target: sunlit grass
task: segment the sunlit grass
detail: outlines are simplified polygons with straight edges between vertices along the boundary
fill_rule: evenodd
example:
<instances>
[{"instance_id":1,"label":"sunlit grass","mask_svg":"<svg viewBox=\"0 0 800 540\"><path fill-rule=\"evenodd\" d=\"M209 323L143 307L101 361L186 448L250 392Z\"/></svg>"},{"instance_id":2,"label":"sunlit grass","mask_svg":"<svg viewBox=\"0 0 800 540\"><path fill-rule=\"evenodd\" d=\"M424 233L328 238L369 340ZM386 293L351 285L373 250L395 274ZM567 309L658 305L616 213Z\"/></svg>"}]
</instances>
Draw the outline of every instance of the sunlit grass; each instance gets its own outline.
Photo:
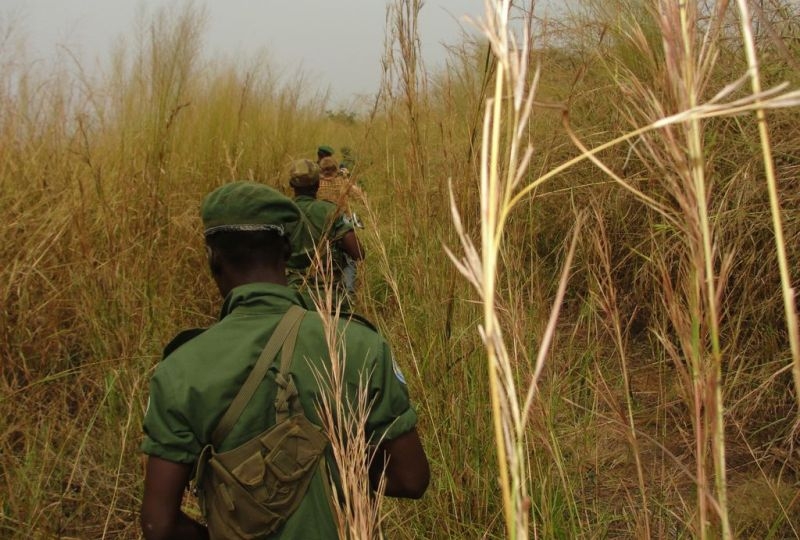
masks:
<instances>
[{"instance_id":1,"label":"sunlit grass","mask_svg":"<svg viewBox=\"0 0 800 540\"><path fill-rule=\"evenodd\" d=\"M203 16L190 10L140 25L138 45L117 51L103 76L88 78L66 65L50 74L6 57L19 51L0 49L0 326L0 537L135 538L142 474L137 448L150 371L175 331L214 322L220 303L207 271L197 213L202 194L230 179L254 179L285 189L285 166L296 157L311 157L320 141L357 150L355 174L367 197L355 205L367 228L357 231L366 248L356 304L384 333L407 377L432 469L432 484L422 501L382 501L383 527L388 538L798 537L800 502L791 489L800 468L797 450L797 354L793 351L791 310L800 256L798 113L796 85L797 15L792 3L753 13L753 40L741 38L747 24L741 6L718 4L716 16L664 11L673 4L606 0L550 21L534 10L529 41L519 33L523 7L510 10L515 49L498 33L454 46L446 71L428 74L414 56L415 29L426 8L415 2L399 2L388 20L389 59L383 91L368 114L349 124L325 115L325 99L303 75L279 77L262 57L233 63L198 56ZM470 259L473 282L464 279L443 248ZM489 18L504 6L489 3ZM456 209L462 230L450 219Z\"/></svg>"}]
</instances>

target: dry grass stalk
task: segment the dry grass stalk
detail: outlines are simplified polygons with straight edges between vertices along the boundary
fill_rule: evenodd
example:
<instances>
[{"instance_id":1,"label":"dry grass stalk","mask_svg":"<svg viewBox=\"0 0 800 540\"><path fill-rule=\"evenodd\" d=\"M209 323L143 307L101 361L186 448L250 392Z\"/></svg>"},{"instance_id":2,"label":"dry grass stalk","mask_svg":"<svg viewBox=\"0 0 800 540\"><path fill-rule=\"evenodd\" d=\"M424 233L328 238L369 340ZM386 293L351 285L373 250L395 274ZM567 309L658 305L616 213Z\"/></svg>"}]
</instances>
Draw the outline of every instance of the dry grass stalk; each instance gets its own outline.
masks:
<instances>
[{"instance_id":1,"label":"dry grass stalk","mask_svg":"<svg viewBox=\"0 0 800 540\"><path fill-rule=\"evenodd\" d=\"M422 179L426 177L425 153L420 131L420 116L425 94L424 82L424 67L421 56L421 44L418 33L418 24L420 12L423 6L423 0L396 0L389 7L387 18L391 21L391 34L399 49L399 55L389 56L397 62L391 66L399 75L400 93L405 110L408 135L410 143L410 157L412 178Z\"/></svg>"},{"instance_id":2,"label":"dry grass stalk","mask_svg":"<svg viewBox=\"0 0 800 540\"><path fill-rule=\"evenodd\" d=\"M381 508L385 480L382 476L377 489L374 493L370 483L369 471L379 441L369 441L365 429L371 406L366 385L371 373L360 373L360 385L353 396L345 378L347 356L344 344L344 334L348 322L341 320L341 300L337 300L334 293L333 275L330 257L322 258L317 248L314 263L317 267L317 274L323 277L322 287L310 290L311 296L322 322L329 353L329 365L314 374L321 394L318 413L331 445L331 449L337 468L340 488L338 504L334 501L339 539L364 540L381 537ZM331 486L335 485L334 476L330 477Z\"/></svg>"},{"instance_id":3,"label":"dry grass stalk","mask_svg":"<svg viewBox=\"0 0 800 540\"><path fill-rule=\"evenodd\" d=\"M533 150L525 141L526 128L532 109L538 71L529 87L527 77L530 41L527 24L523 25L524 36L518 44L509 23L511 2L487 2L485 19L481 25L497 59L493 97L487 100L484 117L481 157L480 196L480 253L464 229L451 186L451 211L464 255L459 257L447 248L447 253L457 268L478 292L483 308L483 324L479 330L486 349L491 403L506 531L510 538L521 539L528 537L531 506L529 491L528 453L526 428L546 355L555 330L555 325L563 298L581 221L576 225L547 327L543 336L535 366L525 391L518 391L514 366L519 364L506 346L499 318L497 280L504 229L513 206L512 199L523 179Z\"/></svg>"},{"instance_id":4,"label":"dry grass stalk","mask_svg":"<svg viewBox=\"0 0 800 540\"><path fill-rule=\"evenodd\" d=\"M597 227L593 234L594 249L600 260L599 269L594 276L597 286L595 294L599 297L600 306L605 316L604 322L619 355L624 389L626 434L635 462L641 505L641 518L643 535L647 538L652 537L651 532L647 492L647 482L643 468L640 446L635 423L628 362L626 336L629 325L622 322L617 297L617 292L612 275L610 242L605 229L603 217L595 206L594 211Z\"/></svg>"},{"instance_id":5,"label":"dry grass stalk","mask_svg":"<svg viewBox=\"0 0 800 540\"><path fill-rule=\"evenodd\" d=\"M770 107L796 106L798 102L798 91L784 91L785 84L763 93L756 85L750 95L725 103L720 102L743 86L747 75L726 86L707 102L700 103L716 59L715 37L719 27L712 25L698 44L698 8L694 3L674 4L659 3L655 10L665 48L666 76L668 84L666 105L659 103L643 82L637 89L647 107L633 104L643 116L672 109L680 112L653 118L649 127L639 128L620 137L646 137L650 128L666 130L666 160L653 150L651 157L664 169L667 187L679 206L679 212L675 214L646 195L628 189L681 231L687 251L679 279L680 290L673 288L674 274L667 265L662 272L665 288L664 302L681 344L682 354L662 335L662 342L683 375L684 387L689 391L695 426L696 481L698 489L698 517L697 534L702 538L708 536L713 515L718 519L722 536L729 539L732 535L728 514L722 387L722 347L720 343L721 295L731 268L731 256L718 254L715 228L709 216L710 189L705 170L706 157L703 146L703 119L719 116L740 114L743 110L760 112L762 99L771 101ZM597 151L610 142L589 151L566 125L568 132L584 156L590 159L617 182L627 189L629 184L596 158ZM707 451L709 443L714 468L715 498L708 485ZM714 21L722 20L727 3L715 4ZM639 84L635 74L629 72L632 86ZM785 298L787 280L782 272ZM658 145L646 144L651 151Z\"/></svg>"},{"instance_id":6,"label":"dry grass stalk","mask_svg":"<svg viewBox=\"0 0 800 540\"><path fill-rule=\"evenodd\" d=\"M764 94L756 88L752 94L725 104L718 103L742 85L744 77L721 90L712 100L703 104L700 97L714 63L713 35L707 34L698 52L694 49L697 30L697 10L693 4L662 5L659 20L667 48L672 97L680 113L654 119L650 124L591 150L585 148L565 125L582 154L509 195L513 191L493 183L498 175L497 160L483 161L481 191L482 252L480 258L470 242L466 241L456 211L454 217L467 257L455 263L482 293L486 325L483 336L490 350L490 367L506 356L499 331L495 329L494 300L485 293L494 290L494 271L498 264L490 249L498 243L502 233L502 220L497 217L554 175L581 160L590 159L616 181L681 229L686 236L689 266L685 275L689 314L688 324L677 324L684 316L672 309L677 328L684 328L683 351L686 356L674 356L679 363L687 359L692 372L686 378L693 397L699 514L697 532L703 539L708 533L712 512L718 518L722 536L729 539L732 535L728 514L722 387L722 348L720 342L720 298L730 267L730 257L718 255L713 247L715 235L709 215L709 195L704 163L705 156L702 141L702 119L737 114L747 110L762 110L762 100L769 100L774 108L797 105L798 92L783 92L782 86ZM602 150L653 130L673 126L679 127L685 144L669 148L679 179L670 185L684 215L677 215L615 174L595 156ZM514 65L504 61L503 54L508 51L507 42L495 39L491 29L493 20L504 21L503 12L498 8L499 14L487 15L487 34L499 61L492 111L486 114L483 156L497 156L501 132L499 128L504 74L513 72ZM715 499L707 485L706 444L711 444L711 459L714 469ZM514 460L499 444L501 483L511 477L502 460ZM495 427L499 442L504 429L498 420L507 409L494 403ZM503 491L507 525L512 531L511 493ZM515 148L511 142L508 177L514 179ZM491 369L492 388L514 389L505 380L495 381ZM522 95L513 92L514 113L518 113ZM705 338L695 339L698 326L704 328ZM717 6L721 12L725 9L724 3Z\"/></svg>"},{"instance_id":7,"label":"dry grass stalk","mask_svg":"<svg viewBox=\"0 0 800 540\"><path fill-rule=\"evenodd\" d=\"M797 427L800 431L800 324L798 317L794 290L787 260L782 213L779 198L771 144L767 126L765 107L761 107L761 100L757 97L755 111L757 119L766 179L775 238L775 244L781 280L781 287L787 328L792 356L792 367L799 418ZM758 59L756 54L752 30L752 20L747 2L736 0L739 10L746 56L749 68L748 72L753 95L758 96L762 94Z\"/></svg>"}]
</instances>

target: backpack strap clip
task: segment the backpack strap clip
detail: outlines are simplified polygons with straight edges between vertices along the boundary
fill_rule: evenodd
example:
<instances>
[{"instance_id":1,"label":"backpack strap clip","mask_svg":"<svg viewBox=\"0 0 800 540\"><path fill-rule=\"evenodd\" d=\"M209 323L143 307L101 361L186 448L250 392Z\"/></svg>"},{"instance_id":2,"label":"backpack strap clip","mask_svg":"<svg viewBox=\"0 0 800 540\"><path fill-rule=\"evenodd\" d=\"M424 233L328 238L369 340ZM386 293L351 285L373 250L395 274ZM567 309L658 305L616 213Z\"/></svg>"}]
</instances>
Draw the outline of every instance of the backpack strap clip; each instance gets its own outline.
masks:
<instances>
[{"instance_id":1,"label":"backpack strap clip","mask_svg":"<svg viewBox=\"0 0 800 540\"><path fill-rule=\"evenodd\" d=\"M301 320L307 311L296 305L292 305L280 321L240 390L212 433L211 441L214 448L218 448L230 432L271 366L279 350L281 350L281 369L278 375L279 379L285 379L290 365ZM278 397L281 397L283 390L279 385Z\"/></svg>"},{"instance_id":2,"label":"backpack strap clip","mask_svg":"<svg viewBox=\"0 0 800 540\"><path fill-rule=\"evenodd\" d=\"M281 350L281 362L279 371L276 377L276 382L278 386L275 402L276 418L276 422L279 423L287 419L297 407L298 393L294 380L289 370L292 363L297 336L299 332L300 322L299 318L296 323L291 327Z\"/></svg>"}]
</instances>

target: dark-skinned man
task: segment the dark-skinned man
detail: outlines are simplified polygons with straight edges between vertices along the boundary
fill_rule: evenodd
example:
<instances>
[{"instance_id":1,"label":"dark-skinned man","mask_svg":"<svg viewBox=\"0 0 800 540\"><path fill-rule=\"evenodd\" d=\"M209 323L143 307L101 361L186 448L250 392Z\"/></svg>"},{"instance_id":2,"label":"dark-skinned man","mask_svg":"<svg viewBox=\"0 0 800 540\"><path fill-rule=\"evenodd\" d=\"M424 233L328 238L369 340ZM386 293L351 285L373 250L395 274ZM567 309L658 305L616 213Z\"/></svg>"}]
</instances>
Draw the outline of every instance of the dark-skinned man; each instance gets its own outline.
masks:
<instances>
[{"instance_id":1,"label":"dark-skinned man","mask_svg":"<svg viewBox=\"0 0 800 540\"><path fill-rule=\"evenodd\" d=\"M181 512L182 497L194 470L259 441L265 431L281 426L277 397L285 391L284 366L293 391L294 418L301 418L318 431L321 423L316 411L321 393L313 373L330 364L322 320L286 282L286 261L291 251L288 239L300 220L300 211L290 199L262 184L235 182L217 189L205 198L201 207L210 271L224 301L219 322L173 349L157 367L150 383L150 396L143 424L145 435L141 450L148 456L140 523L146 540L222 538L239 538L252 533L252 511L246 523L235 522L244 502L219 487L227 481L214 470L202 476L213 480L201 483L201 496L214 503L208 529ZM428 486L429 467L416 430L416 414L410 403L407 388L386 343L372 328L355 320L339 320L346 354L346 388L363 384L374 400L366 420L366 432L371 441L378 441L378 463L385 463L386 496L420 498ZM299 493L299 505L287 516L282 516L277 529L250 538L312 540L337 538L328 479L323 467L310 468L309 481ZM232 472L236 477L247 471L247 488L258 489L261 481L268 483L270 460L256 452L258 465L248 458ZM253 376L275 350L273 342L283 344L279 357L262 378ZM220 430L227 433L213 447L211 461L206 462L207 451ZM231 405L247 388L251 394L243 407ZM335 465L327 451L317 461L335 471ZM377 486L378 474L370 474L371 485ZM235 421L227 420L232 409L237 409ZM279 452L277 463L282 464L286 456ZM292 332L297 342L287 346ZM361 374L368 374L365 383L360 383ZM302 453L302 447L287 453Z\"/></svg>"},{"instance_id":2,"label":"dark-skinned man","mask_svg":"<svg viewBox=\"0 0 800 540\"><path fill-rule=\"evenodd\" d=\"M334 149L328 145L324 144L317 147L317 164L323 159L327 157L332 157L334 153Z\"/></svg>"},{"instance_id":3,"label":"dark-skinned man","mask_svg":"<svg viewBox=\"0 0 800 540\"><path fill-rule=\"evenodd\" d=\"M346 224L356 226L358 225L355 213L353 213L350 203L353 199L363 199L364 195L362 190L354 183L353 179L344 173L332 157L325 157L319 163L320 170L319 189L316 194L316 198L334 203ZM349 300L354 297L356 288L357 259L351 257L349 253L344 252L341 267L341 282Z\"/></svg>"},{"instance_id":4,"label":"dark-skinned man","mask_svg":"<svg viewBox=\"0 0 800 540\"><path fill-rule=\"evenodd\" d=\"M297 288L309 297L313 294L321 295L327 285L332 286L334 302L341 302L343 312L351 311L353 306L353 290L342 277L350 259L353 265L364 258L363 249L356 235L353 223L342 207L332 202L317 197L320 186L320 167L310 160L302 159L292 162L289 172L289 184L294 191L294 200L304 217L303 227L298 228L293 243L293 252L288 264L290 285Z\"/></svg>"}]
</instances>

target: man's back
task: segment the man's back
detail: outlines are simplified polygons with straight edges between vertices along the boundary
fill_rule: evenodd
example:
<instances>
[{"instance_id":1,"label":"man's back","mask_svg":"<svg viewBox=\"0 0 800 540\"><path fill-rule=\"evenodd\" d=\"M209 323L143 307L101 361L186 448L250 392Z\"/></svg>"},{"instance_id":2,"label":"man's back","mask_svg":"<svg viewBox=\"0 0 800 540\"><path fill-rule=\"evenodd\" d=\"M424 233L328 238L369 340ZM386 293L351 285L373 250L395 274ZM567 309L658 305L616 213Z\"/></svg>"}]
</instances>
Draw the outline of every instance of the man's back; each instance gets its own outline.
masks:
<instances>
[{"instance_id":1,"label":"man's back","mask_svg":"<svg viewBox=\"0 0 800 540\"><path fill-rule=\"evenodd\" d=\"M307 277L315 286L322 280L316 268L310 268L314 262L316 250L320 252L322 265L330 264L333 281L337 282L343 263L343 252L339 244L346 234L354 229L352 224L344 220L341 214L333 203L317 199L311 196L301 195L293 198L305 219L298 228L293 239L293 247L292 254L286 266L289 272L289 281L292 286L299 286Z\"/></svg>"},{"instance_id":2,"label":"man's back","mask_svg":"<svg viewBox=\"0 0 800 540\"><path fill-rule=\"evenodd\" d=\"M250 371L278 322L291 305L298 305L302 301L294 291L279 285L256 283L235 288L224 305L221 321L179 348L159 365L151 385L151 402L144 425L147 436L142 448L148 454L181 463L194 463ZM367 381L368 394L378 397L367 420L367 435L391 438L413 428L416 422L416 414L409 404L406 386L393 375L391 357L385 341L371 329L358 322L341 322L347 361L345 372L346 388L357 389L361 381ZM304 415L315 424L321 424L317 411L320 395L316 377L328 371L330 363L321 318L311 310L302 321L290 371L297 388ZM304 500L279 533L265 538L295 539L337 538L329 485L319 470L312 481ZM228 436L216 451L226 451L243 444L275 423L274 401L276 393L275 376L278 366L273 366ZM326 457L327 467L336 470L332 457L329 453Z\"/></svg>"},{"instance_id":3,"label":"man's back","mask_svg":"<svg viewBox=\"0 0 800 540\"><path fill-rule=\"evenodd\" d=\"M140 521L145 538L155 540L178 538L206 540L220 522L226 527L257 528L253 535L219 533L217 537L335 539L334 508L327 474L316 467L334 464L330 452L320 461L327 441L321 435L316 409L320 394L315 373L323 374L330 361L321 316L309 310L299 294L286 286L286 258L290 252L290 236L301 220L301 212L293 202L272 188L252 182L231 182L206 195L200 209L211 274L224 302L220 322L203 332L182 332L166 349L169 353L156 369L150 383L150 397L143 424L145 437L140 449L147 455ZM346 405L357 388L365 388L371 403L364 424L364 435L377 444L376 458L368 473L370 486L391 497L420 498L428 486L430 470L415 426L416 418L401 374L395 369L386 343L368 326L342 320L338 329L346 362L343 401ZM199 487L208 505L203 514L215 526L208 528L181 510L184 493L194 471L206 465L215 472L206 471ZM259 356L269 359L285 338L287 357L265 375L253 370ZM222 442L215 440L210 460L204 460L215 429L224 430L228 422L219 425L223 414L238 418ZM284 428L298 427L288 439L288 446L277 440L267 445L265 439ZM286 422L275 423L286 402L294 404ZM261 495L283 508L272 513ZM297 392L277 391L277 381L286 379L286 388ZM270 452L250 451L263 442ZM315 164L301 163L305 171L314 173ZM299 470L304 482L291 484L301 476L285 473ZM232 497L226 486L245 496ZM352 233L346 234L343 244L349 246ZM279 526L277 535L266 533Z\"/></svg>"}]
</instances>

